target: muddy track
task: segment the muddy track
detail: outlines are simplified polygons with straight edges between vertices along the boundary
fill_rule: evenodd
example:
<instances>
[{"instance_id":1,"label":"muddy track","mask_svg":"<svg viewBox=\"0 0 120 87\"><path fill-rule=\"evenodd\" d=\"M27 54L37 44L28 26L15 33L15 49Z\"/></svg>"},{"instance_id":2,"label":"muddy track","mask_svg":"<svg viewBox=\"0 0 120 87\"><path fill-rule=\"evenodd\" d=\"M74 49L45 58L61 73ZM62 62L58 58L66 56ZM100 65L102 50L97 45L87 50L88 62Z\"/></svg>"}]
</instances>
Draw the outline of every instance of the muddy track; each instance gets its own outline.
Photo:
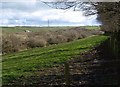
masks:
<instances>
[{"instance_id":1,"label":"muddy track","mask_svg":"<svg viewBox=\"0 0 120 87\"><path fill-rule=\"evenodd\" d=\"M79 85L80 86L81 84L78 83L82 82L80 83L85 82L82 85L89 86L93 85L94 86L98 86L96 85L102 86L106 85L113 86L117 86L119 85L118 78L118 65L120 61L117 59L115 59L111 52L106 49L108 49L106 43L101 44L98 48L97 46L95 49L88 53L83 54L83 59L85 58L86 60L81 63L78 63L77 61L72 64L74 65L71 65L75 68L73 68L73 72L71 77L72 81L72 83L75 87L75 85ZM80 69L80 67L82 71L83 70L82 74L74 74L74 69Z\"/></svg>"}]
</instances>

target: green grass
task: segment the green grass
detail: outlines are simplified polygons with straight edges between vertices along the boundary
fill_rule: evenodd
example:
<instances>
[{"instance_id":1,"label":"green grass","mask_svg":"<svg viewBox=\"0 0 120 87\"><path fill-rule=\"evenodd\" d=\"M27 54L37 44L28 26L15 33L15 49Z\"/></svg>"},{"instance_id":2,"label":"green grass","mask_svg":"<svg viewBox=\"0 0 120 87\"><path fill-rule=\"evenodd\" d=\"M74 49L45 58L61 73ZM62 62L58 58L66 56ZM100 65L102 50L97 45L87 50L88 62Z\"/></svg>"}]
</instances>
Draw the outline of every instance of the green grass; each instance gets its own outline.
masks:
<instances>
[{"instance_id":1,"label":"green grass","mask_svg":"<svg viewBox=\"0 0 120 87\"><path fill-rule=\"evenodd\" d=\"M0 28L1 29L3 30L1 31L10 32L14 32L12 33L20 32L24 32L25 30L29 30L33 32L40 32L38 31L42 32L41 31L45 32L49 30L53 30L64 29L68 29L73 27L4 27Z\"/></svg>"},{"instance_id":2,"label":"green grass","mask_svg":"<svg viewBox=\"0 0 120 87\"><path fill-rule=\"evenodd\" d=\"M98 26L81 26L82 28L91 29L100 29L100 27Z\"/></svg>"},{"instance_id":3,"label":"green grass","mask_svg":"<svg viewBox=\"0 0 120 87\"><path fill-rule=\"evenodd\" d=\"M41 70L44 70L63 63L68 60L70 60L73 56L78 55L82 52L90 50L93 46L95 46L99 44L103 41L107 39L107 37L105 36L92 36L87 38L74 41L66 43L59 44L57 45L53 45L46 47L40 48L36 48L25 51L15 53L4 55L3 56L2 64L3 66L3 72L2 70L3 78L3 84L7 84L12 80L16 80L16 78L18 78L22 76L27 78L33 75L33 71L34 72Z\"/></svg>"},{"instance_id":4,"label":"green grass","mask_svg":"<svg viewBox=\"0 0 120 87\"><path fill-rule=\"evenodd\" d=\"M40 32L38 31L42 32L41 31L45 32L49 30L54 30L65 29L76 28L74 27L70 26L72 27L66 26L62 27L4 27L0 28L1 29L6 32L14 32L12 33L20 32L24 32L25 30L29 30L33 32ZM80 27L88 29L100 29L100 27L98 26L78 26Z\"/></svg>"}]
</instances>

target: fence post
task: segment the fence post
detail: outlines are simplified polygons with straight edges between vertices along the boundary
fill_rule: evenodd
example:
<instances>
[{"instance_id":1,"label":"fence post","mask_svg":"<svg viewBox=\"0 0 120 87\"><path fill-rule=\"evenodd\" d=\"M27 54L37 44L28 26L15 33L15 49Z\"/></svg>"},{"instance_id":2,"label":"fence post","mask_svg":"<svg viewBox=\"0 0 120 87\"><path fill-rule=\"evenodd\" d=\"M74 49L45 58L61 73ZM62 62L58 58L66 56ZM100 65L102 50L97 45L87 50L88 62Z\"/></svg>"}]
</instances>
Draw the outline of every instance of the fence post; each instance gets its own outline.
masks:
<instances>
[{"instance_id":1,"label":"fence post","mask_svg":"<svg viewBox=\"0 0 120 87\"><path fill-rule=\"evenodd\" d=\"M70 74L69 63L67 62L65 62L65 80L66 86L69 86L70 84Z\"/></svg>"}]
</instances>

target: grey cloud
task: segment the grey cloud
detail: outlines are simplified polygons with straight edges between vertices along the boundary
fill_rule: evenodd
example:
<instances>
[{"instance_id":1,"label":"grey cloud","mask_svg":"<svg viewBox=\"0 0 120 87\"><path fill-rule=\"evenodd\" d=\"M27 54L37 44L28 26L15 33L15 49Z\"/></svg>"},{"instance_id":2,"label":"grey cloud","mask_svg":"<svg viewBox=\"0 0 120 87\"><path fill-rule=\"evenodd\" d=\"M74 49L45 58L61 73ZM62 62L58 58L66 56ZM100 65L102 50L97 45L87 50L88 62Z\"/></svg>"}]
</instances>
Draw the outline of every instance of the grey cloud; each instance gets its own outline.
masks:
<instances>
[{"instance_id":1,"label":"grey cloud","mask_svg":"<svg viewBox=\"0 0 120 87\"><path fill-rule=\"evenodd\" d=\"M39 2L34 3L30 2L2 2L2 9L8 9L22 11L26 11L31 12L32 11L44 9L48 9L49 8L50 10L50 7L49 7L43 3ZM43 9L43 7L44 7L44 8Z\"/></svg>"},{"instance_id":2,"label":"grey cloud","mask_svg":"<svg viewBox=\"0 0 120 87\"><path fill-rule=\"evenodd\" d=\"M2 4L3 14L0 14L0 19L3 19L1 18L8 20L8 21L7 25L11 25L12 24L17 25L21 24L22 25L37 25L35 24L42 25L47 25L47 21L43 21L42 18L41 18L37 16L31 15L31 13L37 11L37 10L41 10L52 9L46 5L42 4L44 3L39 2L35 3L27 2L3 2ZM94 19L82 21L82 22L75 23L63 20L58 19L58 20L51 19L50 21L50 25L77 25L75 24L79 25L82 24L88 25L86 24L97 24L96 20L95 22L96 18L94 18ZM50 14L52 14L51 12Z\"/></svg>"}]
</instances>

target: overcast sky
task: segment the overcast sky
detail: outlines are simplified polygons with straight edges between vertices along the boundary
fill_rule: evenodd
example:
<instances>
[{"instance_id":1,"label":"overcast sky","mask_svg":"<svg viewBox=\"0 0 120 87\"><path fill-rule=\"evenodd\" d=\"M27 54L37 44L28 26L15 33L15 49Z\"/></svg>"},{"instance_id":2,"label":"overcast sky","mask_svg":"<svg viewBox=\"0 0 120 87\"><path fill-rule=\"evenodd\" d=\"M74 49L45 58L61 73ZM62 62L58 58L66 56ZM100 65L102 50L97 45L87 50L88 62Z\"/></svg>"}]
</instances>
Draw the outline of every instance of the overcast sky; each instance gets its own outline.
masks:
<instances>
[{"instance_id":1,"label":"overcast sky","mask_svg":"<svg viewBox=\"0 0 120 87\"><path fill-rule=\"evenodd\" d=\"M57 9L55 9L51 8L43 3L39 2L41 1L32 0L28 0L31 2L2 2L1 5L2 3L2 8L0 8L0 9L2 12L2 14L0 14L0 25L33 25L46 26L48 25L48 21L49 19L50 26L72 26L95 25L99 25L99 24L96 19L97 16L96 15L88 17L83 16L83 12L79 11L67 10L68 11Z\"/></svg>"}]
</instances>

